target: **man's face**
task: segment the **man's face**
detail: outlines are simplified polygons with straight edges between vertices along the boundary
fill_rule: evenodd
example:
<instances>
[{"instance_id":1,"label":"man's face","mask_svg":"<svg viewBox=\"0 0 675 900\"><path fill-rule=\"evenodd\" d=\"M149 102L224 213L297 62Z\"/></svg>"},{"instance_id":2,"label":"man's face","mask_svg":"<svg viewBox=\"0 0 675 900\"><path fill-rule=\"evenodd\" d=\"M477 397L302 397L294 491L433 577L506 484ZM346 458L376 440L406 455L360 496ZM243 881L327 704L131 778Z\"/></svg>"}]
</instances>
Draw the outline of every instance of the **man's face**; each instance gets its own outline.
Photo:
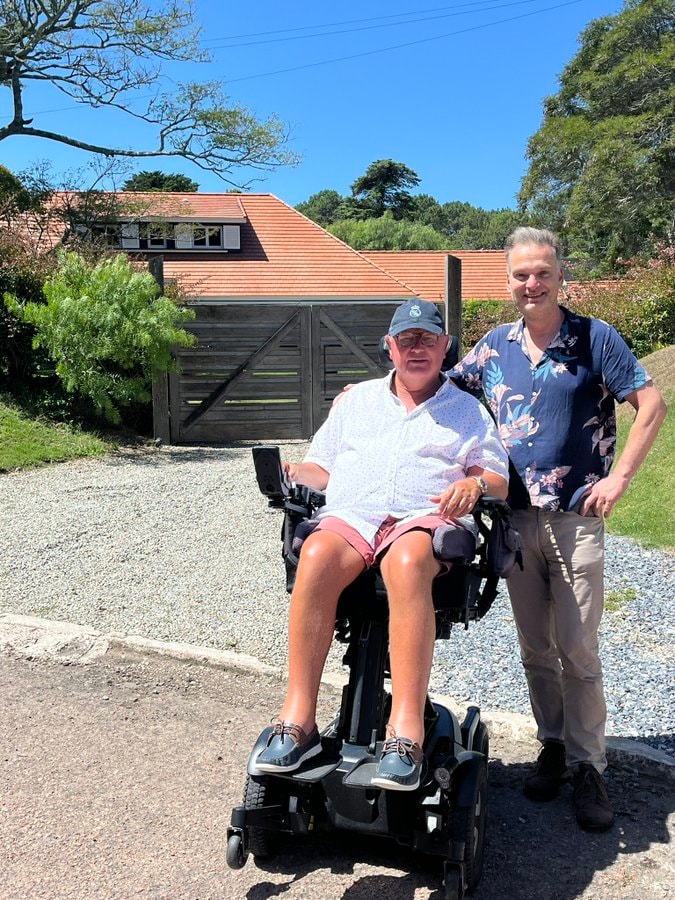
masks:
<instances>
[{"instance_id":1,"label":"man's face","mask_svg":"<svg viewBox=\"0 0 675 900\"><path fill-rule=\"evenodd\" d=\"M445 334L435 335L423 330L413 328L402 332L394 338L387 336L386 340L397 375L407 383L415 390L438 377L447 349L449 337Z\"/></svg>"},{"instance_id":2,"label":"man's face","mask_svg":"<svg viewBox=\"0 0 675 900\"><path fill-rule=\"evenodd\" d=\"M563 282L563 272L557 261L554 249L548 245L522 244L514 247L509 254L508 267L508 288L521 314L526 318L540 318L550 315L553 310L557 311L557 302L558 294Z\"/></svg>"}]
</instances>

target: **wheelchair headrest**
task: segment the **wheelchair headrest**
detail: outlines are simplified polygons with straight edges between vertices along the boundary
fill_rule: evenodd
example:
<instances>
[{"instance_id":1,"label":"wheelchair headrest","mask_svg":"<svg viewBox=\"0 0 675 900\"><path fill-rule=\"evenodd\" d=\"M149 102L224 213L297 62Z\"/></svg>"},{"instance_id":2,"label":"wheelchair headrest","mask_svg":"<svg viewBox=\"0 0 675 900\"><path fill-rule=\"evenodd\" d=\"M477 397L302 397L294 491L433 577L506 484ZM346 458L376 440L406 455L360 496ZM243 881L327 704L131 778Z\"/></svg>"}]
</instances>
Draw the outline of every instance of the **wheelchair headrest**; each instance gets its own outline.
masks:
<instances>
[{"instance_id":1,"label":"wheelchair headrest","mask_svg":"<svg viewBox=\"0 0 675 900\"><path fill-rule=\"evenodd\" d=\"M441 367L442 371L447 371L453 368L459 360L459 339L455 336L450 334L450 339L447 351ZM386 343L384 335L378 343L378 360L382 366L392 369L393 365Z\"/></svg>"}]
</instances>

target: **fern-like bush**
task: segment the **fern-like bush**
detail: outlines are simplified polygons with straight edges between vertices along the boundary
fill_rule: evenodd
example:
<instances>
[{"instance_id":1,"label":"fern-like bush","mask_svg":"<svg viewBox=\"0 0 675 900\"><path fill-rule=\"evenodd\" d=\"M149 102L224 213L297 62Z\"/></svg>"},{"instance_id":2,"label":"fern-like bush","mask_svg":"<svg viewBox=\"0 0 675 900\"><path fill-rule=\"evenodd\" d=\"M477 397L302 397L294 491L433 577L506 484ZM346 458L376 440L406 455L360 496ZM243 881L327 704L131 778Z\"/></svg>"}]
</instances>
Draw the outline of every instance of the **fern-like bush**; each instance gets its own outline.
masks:
<instances>
[{"instance_id":1,"label":"fern-like bush","mask_svg":"<svg viewBox=\"0 0 675 900\"><path fill-rule=\"evenodd\" d=\"M156 373L177 369L170 349L175 345L190 346L195 338L179 326L194 318L194 312L161 295L157 283L149 273L136 271L124 255L120 255L91 264L77 253L60 252L56 270L47 280L43 289L46 303L21 302L13 294L5 293L5 303L11 313L35 328L34 347L43 347L54 360L56 371L66 390L89 398L102 416L114 425L121 422L120 408L150 402L152 378Z\"/></svg>"}]
</instances>

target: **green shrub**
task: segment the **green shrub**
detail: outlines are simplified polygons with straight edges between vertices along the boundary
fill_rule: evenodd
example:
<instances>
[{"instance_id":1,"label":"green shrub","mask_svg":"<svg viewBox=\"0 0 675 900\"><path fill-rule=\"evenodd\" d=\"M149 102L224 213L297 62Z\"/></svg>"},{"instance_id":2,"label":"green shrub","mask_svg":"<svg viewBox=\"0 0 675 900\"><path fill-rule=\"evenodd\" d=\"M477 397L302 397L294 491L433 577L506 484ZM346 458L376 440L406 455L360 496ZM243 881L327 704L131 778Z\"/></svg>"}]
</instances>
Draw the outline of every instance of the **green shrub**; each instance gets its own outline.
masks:
<instances>
[{"instance_id":1,"label":"green shrub","mask_svg":"<svg viewBox=\"0 0 675 900\"><path fill-rule=\"evenodd\" d=\"M675 343L675 248L659 245L656 257L648 262L634 261L628 265L628 272L621 281L610 284L590 281L578 286L572 284L567 305L582 314L603 319L616 327L638 358Z\"/></svg>"},{"instance_id":2,"label":"green shrub","mask_svg":"<svg viewBox=\"0 0 675 900\"><path fill-rule=\"evenodd\" d=\"M626 264L627 272L622 279L610 282L596 281L573 282L560 297L561 302L569 308L581 314L602 319L615 326L638 358L675 343L675 247L660 245L655 258L649 261L632 261ZM520 316L512 301L466 300L463 304L463 348L466 353L485 333L498 325L516 320Z\"/></svg>"},{"instance_id":3,"label":"green shrub","mask_svg":"<svg viewBox=\"0 0 675 900\"><path fill-rule=\"evenodd\" d=\"M403 250L448 249L448 238L438 232L432 227L419 222L395 219L390 209L383 216L374 218L339 220L327 226L327 230L353 248L359 250Z\"/></svg>"},{"instance_id":4,"label":"green shrub","mask_svg":"<svg viewBox=\"0 0 675 900\"><path fill-rule=\"evenodd\" d=\"M121 423L120 407L128 408L150 403L153 374L176 369L170 348L175 345L189 346L195 339L178 325L194 318L193 310L177 307L174 302L160 294L157 284L149 272L137 272L123 254L90 265L80 254L60 252L57 270L47 280L43 290L47 303L22 302L10 294L5 294L5 303L12 314L36 328L32 346L45 348L56 365L56 372L67 391L88 398L104 418L115 424Z\"/></svg>"},{"instance_id":5,"label":"green shrub","mask_svg":"<svg viewBox=\"0 0 675 900\"><path fill-rule=\"evenodd\" d=\"M33 327L23 322L20 317L11 312L4 304L0 304L0 389L7 390L23 385L30 386L34 379L44 377L50 370L53 374L54 366L44 351L36 353L32 348L32 342L35 332ZM49 273L49 260L44 257L38 257L22 244L21 240L4 229L0 229L0 297L8 292L24 301L41 302L44 283Z\"/></svg>"},{"instance_id":6,"label":"green shrub","mask_svg":"<svg viewBox=\"0 0 675 900\"><path fill-rule=\"evenodd\" d=\"M499 325L514 321L518 318L518 311L512 301L487 300L464 300L462 307L462 338L463 352L467 353L484 334Z\"/></svg>"}]
</instances>

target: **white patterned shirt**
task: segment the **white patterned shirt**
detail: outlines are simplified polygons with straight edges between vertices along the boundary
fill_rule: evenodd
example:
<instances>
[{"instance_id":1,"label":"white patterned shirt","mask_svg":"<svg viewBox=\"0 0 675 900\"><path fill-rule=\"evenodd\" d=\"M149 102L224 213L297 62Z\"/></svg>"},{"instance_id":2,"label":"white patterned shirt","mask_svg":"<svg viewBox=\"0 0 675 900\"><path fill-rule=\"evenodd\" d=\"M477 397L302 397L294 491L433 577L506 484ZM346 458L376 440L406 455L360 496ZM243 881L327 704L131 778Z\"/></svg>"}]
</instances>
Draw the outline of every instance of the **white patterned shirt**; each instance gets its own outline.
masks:
<instances>
[{"instance_id":1,"label":"white patterned shirt","mask_svg":"<svg viewBox=\"0 0 675 900\"><path fill-rule=\"evenodd\" d=\"M435 395L409 412L403 403L391 390L393 372L384 378L360 383L352 388L330 414L313 439L304 462L314 462L330 473L325 504L317 517L336 516L355 528L370 544L385 518L392 517L403 522L437 512L437 504L428 499L443 493L451 483L466 477L467 468L477 465L508 480L508 458L491 417L475 398L459 389L443 375L441 385ZM473 530L473 517L467 516L455 520Z\"/></svg>"}]
</instances>

